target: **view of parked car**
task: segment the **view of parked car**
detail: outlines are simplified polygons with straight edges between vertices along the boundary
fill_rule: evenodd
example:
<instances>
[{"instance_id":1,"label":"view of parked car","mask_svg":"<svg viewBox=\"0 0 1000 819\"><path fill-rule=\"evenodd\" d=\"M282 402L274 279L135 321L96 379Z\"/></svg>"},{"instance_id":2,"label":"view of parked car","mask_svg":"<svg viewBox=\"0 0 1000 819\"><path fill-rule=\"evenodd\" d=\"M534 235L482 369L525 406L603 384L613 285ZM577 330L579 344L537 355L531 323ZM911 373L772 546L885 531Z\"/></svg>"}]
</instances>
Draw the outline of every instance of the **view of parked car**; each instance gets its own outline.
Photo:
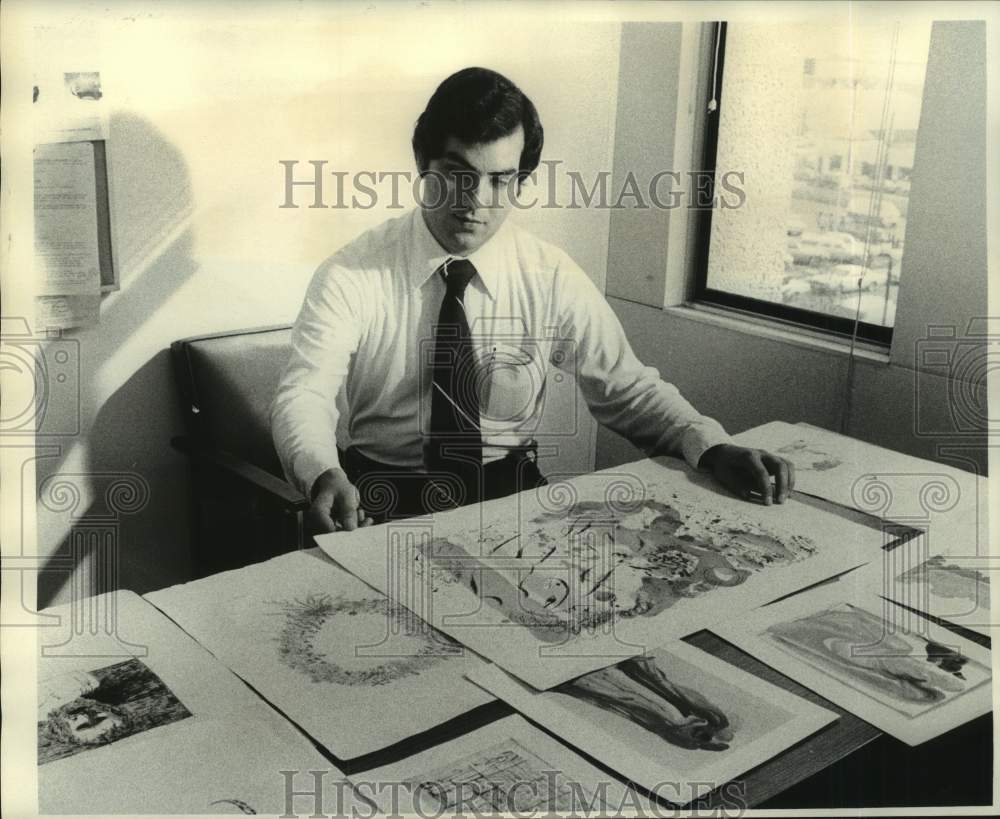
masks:
<instances>
[{"instance_id":1,"label":"view of parked car","mask_svg":"<svg viewBox=\"0 0 1000 819\"><path fill-rule=\"evenodd\" d=\"M836 231L817 232L813 231L803 231L800 236L790 237L786 247L795 263L817 266L823 263L844 263L861 264L865 258L863 244L849 234Z\"/></svg>"}]
</instances>

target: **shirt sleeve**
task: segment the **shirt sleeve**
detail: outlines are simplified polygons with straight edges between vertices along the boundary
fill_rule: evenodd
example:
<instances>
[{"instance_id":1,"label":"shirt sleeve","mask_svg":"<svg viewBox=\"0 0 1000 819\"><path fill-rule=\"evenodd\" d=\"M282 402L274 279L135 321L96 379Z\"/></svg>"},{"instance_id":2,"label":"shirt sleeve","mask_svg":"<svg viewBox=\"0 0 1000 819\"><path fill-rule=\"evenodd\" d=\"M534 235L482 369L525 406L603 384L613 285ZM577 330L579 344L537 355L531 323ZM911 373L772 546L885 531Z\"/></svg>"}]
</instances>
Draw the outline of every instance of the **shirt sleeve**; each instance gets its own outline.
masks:
<instances>
[{"instance_id":1,"label":"shirt sleeve","mask_svg":"<svg viewBox=\"0 0 1000 819\"><path fill-rule=\"evenodd\" d=\"M312 278L291 335L291 355L280 380L271 408L270 417L273 440L286 477L307 497L311 497L312 486L316 479L327 470L341 467L337 451L336 430L339 417L337 397L349 370L352 355L358 348L362 331L362 290L350 269L328 262L319 268Z\"/></svg>"},{"instance_id":2,"label":"shirt sleeve","mask_svg":"<svg viewBox=\"0 0 1000 819\"><path fill-rule=\"evenodd\" d=\"M670 455L683 457L691 467L697 469L702 456L710 447L732 440L718 422L701 414L683 397L675 386L662 380L657 369L642 364L632 350L621 324L605 298L585 273L565 256L554 274L554 308L558 318L559 340L554 349L553 364L575 377L592 415L602 424L622 435L649 456Z\"/></svg>"}]
</instances>

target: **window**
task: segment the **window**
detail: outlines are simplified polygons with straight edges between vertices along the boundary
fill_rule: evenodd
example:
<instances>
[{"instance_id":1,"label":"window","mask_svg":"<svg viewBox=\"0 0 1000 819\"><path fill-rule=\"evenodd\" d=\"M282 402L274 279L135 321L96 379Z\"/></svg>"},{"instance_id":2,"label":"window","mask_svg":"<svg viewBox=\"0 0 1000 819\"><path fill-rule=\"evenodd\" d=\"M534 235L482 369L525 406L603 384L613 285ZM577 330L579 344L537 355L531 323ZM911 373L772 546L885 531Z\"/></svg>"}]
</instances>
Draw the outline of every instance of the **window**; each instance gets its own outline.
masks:
<instances>
[{"instance_id":1,"label":"window","mask_svg":"<svg viewBox=\"0 0 1000 819\"><path fill-rule=\"evenodd\" d=\"M706 165L715 172L716 207L702 212L699 238L702 253L696 297L701 301L740 308L839 333L852 334L857 317L859 338L889 344L900 282L909 188L930 38L930 23L894 22L850 25L846 19L843 25L723 23L717 26L718 56L713 86L718 109L707 118ZM743 201L727 193L738 181Z\"/></svg>"}]
</instances>

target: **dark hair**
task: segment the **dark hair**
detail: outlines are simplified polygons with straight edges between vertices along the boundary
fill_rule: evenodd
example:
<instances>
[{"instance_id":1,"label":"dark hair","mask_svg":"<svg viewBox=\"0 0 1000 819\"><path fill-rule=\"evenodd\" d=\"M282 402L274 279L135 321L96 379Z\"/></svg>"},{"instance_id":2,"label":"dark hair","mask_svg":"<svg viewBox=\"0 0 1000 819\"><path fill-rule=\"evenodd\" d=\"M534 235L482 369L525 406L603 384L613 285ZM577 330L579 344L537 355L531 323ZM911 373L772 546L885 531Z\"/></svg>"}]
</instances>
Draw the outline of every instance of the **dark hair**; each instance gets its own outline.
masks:
<instances>
[{"instance_id":1,"label":"dark hair","mask_svg":"<svg viewBox=\"0 0 1000 819\"><path fill-rule=\"evenodd\" d=\"M495 71L478 67L470 67L452 74L439 85L417 121L412 138L412 145L418 168L421 172L426 171L430 161L443 155L445 142L451 136L468 145L488 143L508 135L521 125L525 140L520 159L518 177L522 180L538 167L544 139L543 129L533 102L512 82Z\"/></svg>"}]
</instances>

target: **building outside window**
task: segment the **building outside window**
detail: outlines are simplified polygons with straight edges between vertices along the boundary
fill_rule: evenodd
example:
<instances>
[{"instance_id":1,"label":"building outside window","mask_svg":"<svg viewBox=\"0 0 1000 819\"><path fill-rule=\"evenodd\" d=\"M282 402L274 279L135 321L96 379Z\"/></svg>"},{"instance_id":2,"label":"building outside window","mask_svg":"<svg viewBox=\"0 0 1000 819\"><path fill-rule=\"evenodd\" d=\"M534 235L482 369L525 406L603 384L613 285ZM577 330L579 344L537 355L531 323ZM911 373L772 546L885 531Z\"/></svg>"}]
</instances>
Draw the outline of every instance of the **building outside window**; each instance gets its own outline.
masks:
<instances>
[{"instance_id":1,"label":"building outside window","mask_svg":"<svg viewBox=\"0 0 1000 819\"><path fill-rule=\"evenodd\" d=\"M720 101L717 124L716 181L726 172L742 172L746 201L740 208L715 207L709 218L707 265L701 273L700 298L836 331L851 332L858 318L861 336L888 344L894 320L899 286L906 286L902 261L911 176L930 37L930 23L890 22L834 25L725 23L719 27L721 44L716 94Z\"/></svg>"}]
</instances>

